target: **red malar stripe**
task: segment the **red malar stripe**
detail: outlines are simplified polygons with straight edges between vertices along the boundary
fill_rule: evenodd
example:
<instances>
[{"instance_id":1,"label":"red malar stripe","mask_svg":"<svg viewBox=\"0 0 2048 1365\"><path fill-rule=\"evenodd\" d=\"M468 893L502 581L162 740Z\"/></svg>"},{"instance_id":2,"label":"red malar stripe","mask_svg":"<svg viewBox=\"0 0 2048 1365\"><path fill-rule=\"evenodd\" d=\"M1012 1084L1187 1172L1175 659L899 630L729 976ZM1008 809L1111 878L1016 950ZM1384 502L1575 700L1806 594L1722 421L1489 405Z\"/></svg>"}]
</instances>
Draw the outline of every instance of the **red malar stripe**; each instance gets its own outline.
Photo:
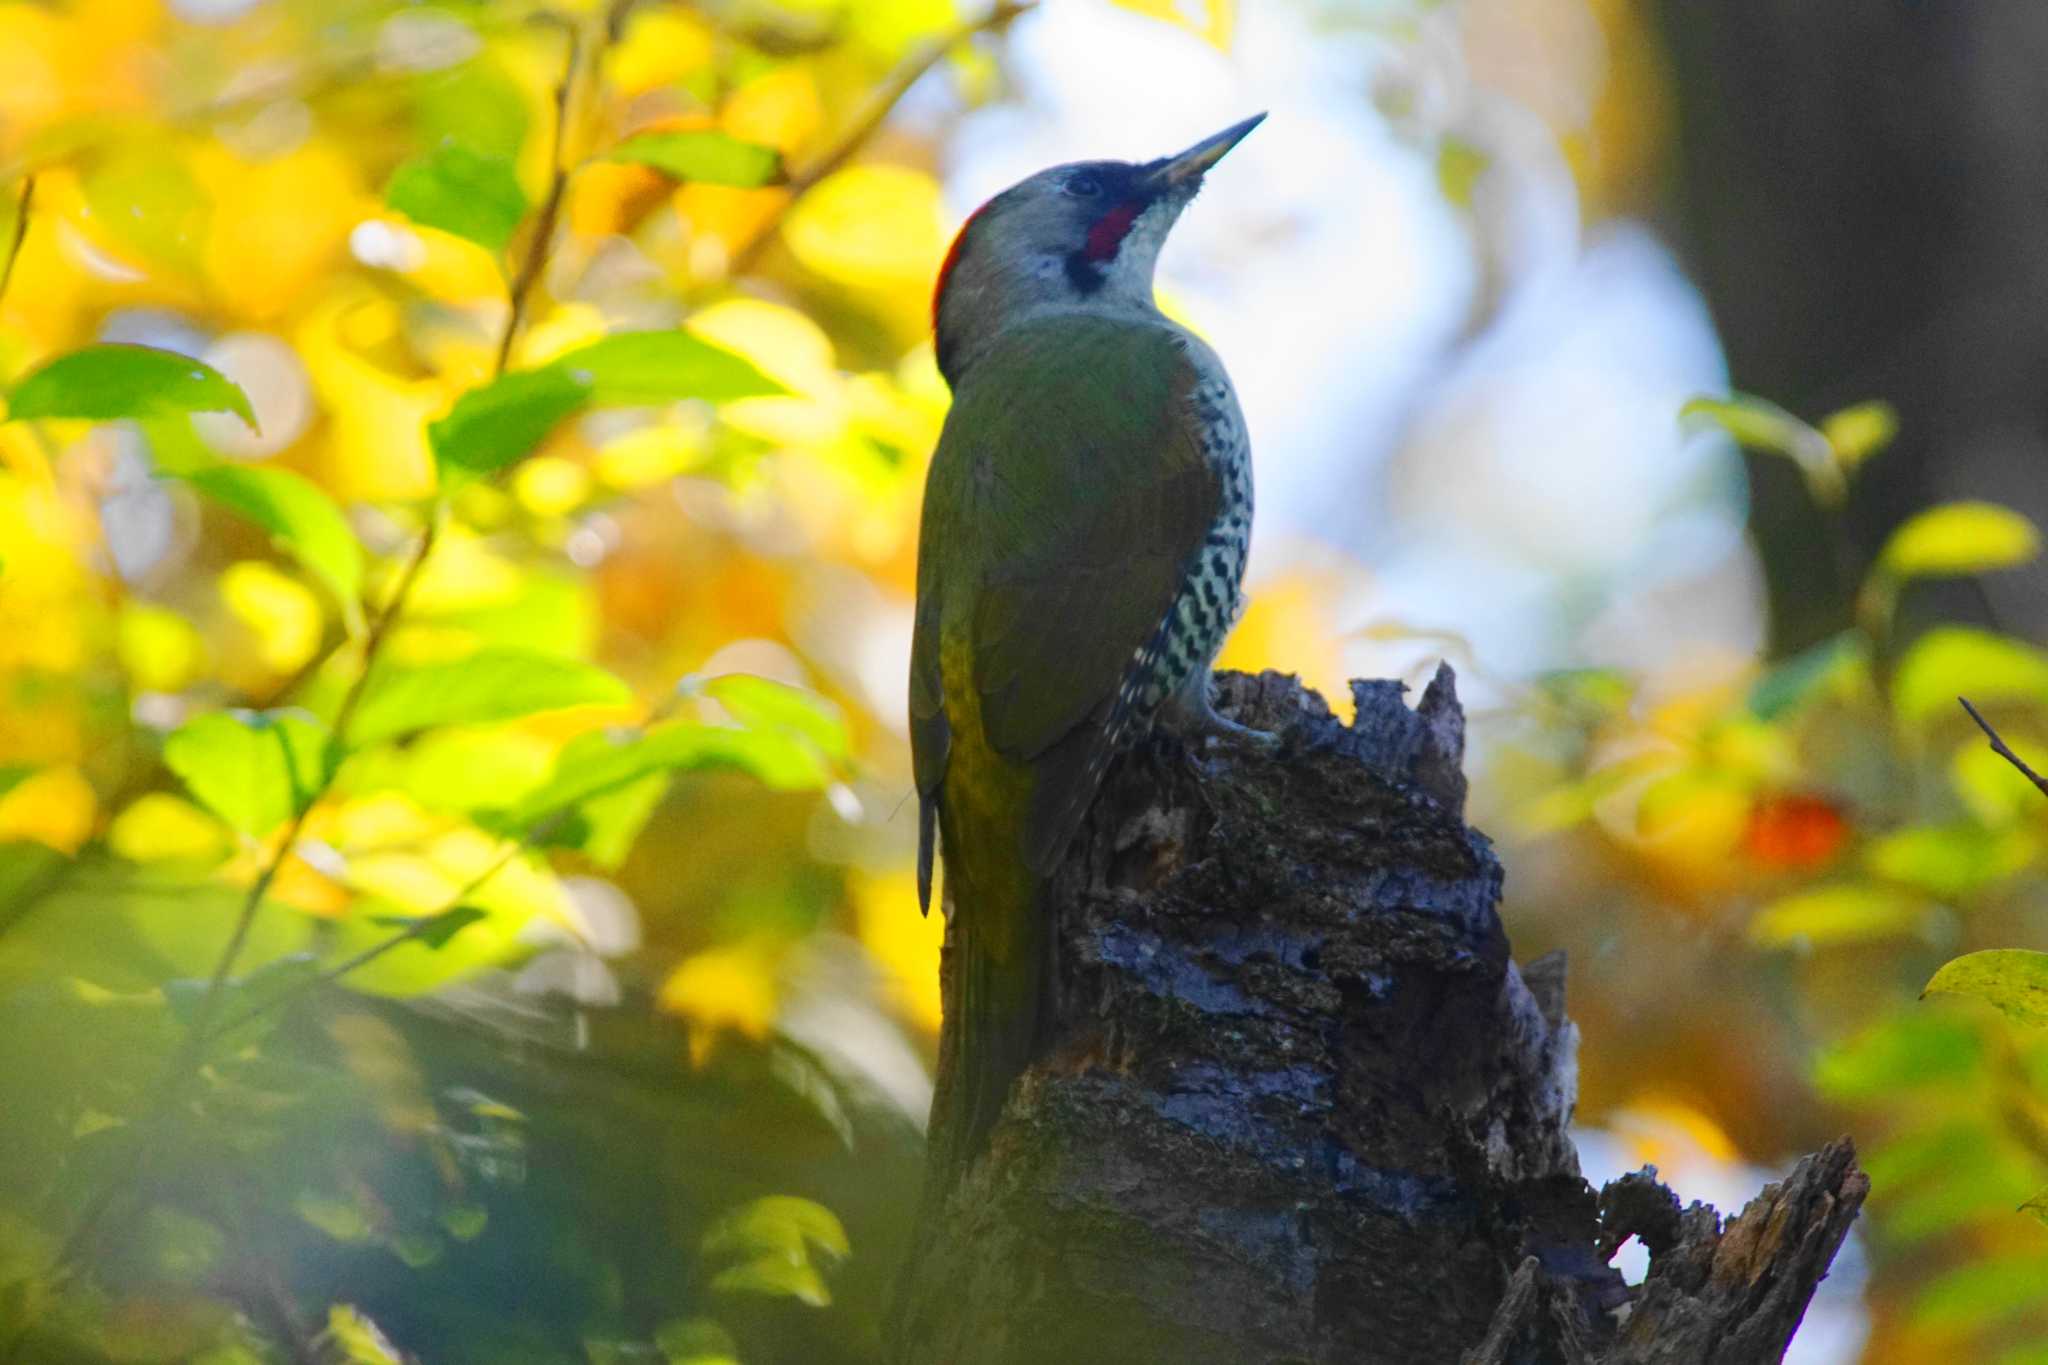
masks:
<instances>
[{"instance_id":1,"label":"red malar stripe","mask_svg":"<svg viewBox=\"0 0 2048 1365\"><path fill-rule=\"evenodd\" d=\"M1092 262L1104 262L1115 256L1123 240L1131 229L1143 206L1140 200L1128 200L1111 207L1092 226L1086 239L1083 250L1085 257Z\"/></svg>"}]
</instances>

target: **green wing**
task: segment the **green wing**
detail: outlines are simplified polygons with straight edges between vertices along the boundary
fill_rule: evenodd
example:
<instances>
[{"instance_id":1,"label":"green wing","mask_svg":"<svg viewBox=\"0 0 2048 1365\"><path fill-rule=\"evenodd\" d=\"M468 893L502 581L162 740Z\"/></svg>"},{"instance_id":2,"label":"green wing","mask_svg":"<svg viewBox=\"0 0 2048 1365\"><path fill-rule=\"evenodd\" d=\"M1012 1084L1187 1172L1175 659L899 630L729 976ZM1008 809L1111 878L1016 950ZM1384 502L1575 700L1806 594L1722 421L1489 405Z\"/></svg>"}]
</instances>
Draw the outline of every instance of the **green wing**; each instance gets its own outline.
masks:
<instances>
[{"instance_id":1,"label":"green wing","mask_svg":"<svg viewBox=\"0 0 2048 1365\"><path fill-rule=\"evenodd\" d=\"M911 711L918 786L928 810L936 801L952 738L945 698L955 687L973 686L983 737L999 757L1034 769L1034 798L1024 842L1028 860L1042 872L1058 861L1091 800L1118 736L1121 690L1140 652L1155 639L1218 512L1222 487L1203 450L1188 398L1198 379L1185 334L1167 326L1067 315L1027 324L977 361L958 393L933 463L924 511ZM964 632L973 678L942 678L940 644Z\"/></svg>"}]
</instances>

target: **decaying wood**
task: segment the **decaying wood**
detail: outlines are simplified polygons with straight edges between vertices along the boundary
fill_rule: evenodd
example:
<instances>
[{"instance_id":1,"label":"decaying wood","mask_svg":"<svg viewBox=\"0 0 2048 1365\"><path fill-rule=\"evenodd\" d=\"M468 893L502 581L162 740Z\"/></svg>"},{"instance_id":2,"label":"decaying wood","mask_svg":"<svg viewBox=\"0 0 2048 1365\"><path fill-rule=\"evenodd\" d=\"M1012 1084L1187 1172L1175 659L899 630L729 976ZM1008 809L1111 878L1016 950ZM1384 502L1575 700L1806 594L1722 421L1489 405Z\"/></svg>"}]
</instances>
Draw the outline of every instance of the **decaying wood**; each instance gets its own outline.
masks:
<instances>
[{"instance_id":1,"label":"decaying wood","mask_svg":"<svg viewBox=\"0 0 2048 1365\"><path fill-rule=\"evenodd\" d=\"M1283 738L1275 752L1241 746L1132 754L1118 766L1050 892L1058 954L1042 1059L1019 1083L984 1155L963 1171L939 1171L897 1300L894 1337L903 1361L995 1365L1011 1362L1472 1362L1745 1362L1777 1359L1860 1205L1865 1185L1845 1141L1809 1158L1723 1230L1711 1208L1685 1209L1647 1172L1594 1191L1582 1178L1567 1130L1575 1100L1577 1032L1564 1013L1561 959L1516 968L1497 913L1502 870L1486 840L1463 824L1463 718L1446 668L1410 711L1395 683L1353 683L1358 719L1347 727L1290 677L1220 675L1219 710ZM1652 1273L1629 1288L1607 1262L1630 1234L1652 1250Z\"/></svg>"}]
</instances>

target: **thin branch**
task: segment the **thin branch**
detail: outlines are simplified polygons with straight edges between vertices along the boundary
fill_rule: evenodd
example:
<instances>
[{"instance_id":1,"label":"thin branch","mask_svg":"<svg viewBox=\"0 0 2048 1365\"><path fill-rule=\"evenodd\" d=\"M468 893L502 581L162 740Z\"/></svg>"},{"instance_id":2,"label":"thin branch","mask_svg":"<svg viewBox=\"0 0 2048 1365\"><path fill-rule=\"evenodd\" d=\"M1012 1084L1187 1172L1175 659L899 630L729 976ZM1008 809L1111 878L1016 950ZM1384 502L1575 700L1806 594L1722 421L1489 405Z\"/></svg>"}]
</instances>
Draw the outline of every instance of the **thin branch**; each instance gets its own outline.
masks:
<instances>
[{"instance_id":1,"label":"thin branch","mask_svg":"<svg viewBox=\"0 0 2048 1365\"><path fill-rule=\"evenodd\" d=\"M984 33L998 32L1035 7L1039 0L998 0L988 13L977 19L964 20L903 61L880 86L863 111L832 146L787 182L785 199L779 211L733 252L727 274L738 275L751 268L767 245L778 234L795 204L811 189L852 160L876 134L906 94L954 47Z\"/></svg>"},{"instance_id":2,"label":"thin branch","mask_svg":"<svg viewBox=\"0 0 2048 1365\"><path fill-rule=\"evenodd\" d=\"M573 807L565 807L538 821L507 848L504 853L447 898L439 910L417 918L405 928L326 969L290 989L257 1004L213 1029L208 1039L221 1037L255 1020L282 1009L317 987L333 984L393 950L432 931L438 919L459 907L534 843L550 836L567 818Z\"/></svg>"},{"instance_id":3,"label":"thin branch","mask_svg":"<svg viewBox=\"0 0 2048 1365\"><path fill-rule=\"evenodd\" d=\"M567 51L562 75L554 93L554 122L550 156L550 184L536 219L527 248L509 290L510 310L496 353L495 374L502 375L508 367L511 351L525 316L532 292L544 267L557 224L569 176L564 151L582 45L580 29L567 27Z\"/></svg>"},{"instance_id":4,"label":"thin branch","mask_svg":"<svg viewBox=\"0 0 2048 1365\"><path fill-rule=\"evenodd\" d=\"M16 207L16 216L8 251L4 264L0 264L0 299L4 299L18 261L28 228L36 181L34 173L24 176Z\"/></svg>"},{"instance_id":5,"label":"thin branch","mask_svg":"<svg viewBox=\"0 0 2048 1365\"><path fill-rule=\"evenodd\" d=\"M2048 795L2048 780L2034 770L2009 747L1998 733L1966 698L1958 697L1958 701L1987 737L1992 751L2005 759L2035 786L2044 795Z\"/></svg>"},{"instance_id":6,"label":"thin branch","mask_svg":"<svg viewBox=\"0 0 2048 1365\"><path fill-rule=\"evenodd\" d=\"M227 942L216 961L184 1039L158 1083L138 1128L152 1128L170 1114L208 1043L227 1030L213 1025L223 992L251 932L264 898L301 834L311 811L331 790L350 723L365 694L377 662L440 534L444 509L437 505L382 611L365 636L361 667L339 705L330 732L327 775L298 811L244 899ZM581 56L580 33L571 26L564 74L555 96L557 119L553 143L554 177L520 270L511 288L512 309L499 344L494 373L502 376L524 314L527 295L544 267L566 181L562 153L571 95ZM128 1178L107 1185L88 1205L58 1253L59 1267L75 1266L113 1208L122 1186L145 1174L157 1148L144 1148ZM417 927L338 966L337 976L353 970L417 932ZM519 852L518 845L461 893L466 896Z\"/></svg>"}]
</instances>

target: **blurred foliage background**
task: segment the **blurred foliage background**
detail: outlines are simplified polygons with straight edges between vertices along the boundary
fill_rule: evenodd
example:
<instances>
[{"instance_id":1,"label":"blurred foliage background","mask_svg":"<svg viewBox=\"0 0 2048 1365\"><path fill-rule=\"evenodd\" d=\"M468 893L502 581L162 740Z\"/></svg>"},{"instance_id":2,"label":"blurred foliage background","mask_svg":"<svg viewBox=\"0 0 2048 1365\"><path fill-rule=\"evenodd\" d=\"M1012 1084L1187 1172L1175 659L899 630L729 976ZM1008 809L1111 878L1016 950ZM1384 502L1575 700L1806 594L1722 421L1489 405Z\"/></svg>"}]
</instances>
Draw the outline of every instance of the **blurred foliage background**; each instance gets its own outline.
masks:
<instances>
[{"instance_id":1,"label":"blurred foliage background","mask_svg":"<svg viewBox=\"0 0 2048 1365\"><path fill-rule=\"evenodd\" d=\"M1054 160L1161 154L1261 107L1274 117L1220 169L1166 254L1160 293L1230 361L1254 429L1262 499L1249 607L1224 664L1292 670L1339 698L1347 674L1415 677L1448 656L1475 711L1475 817L1506 847L1510 928L1522 957L1567 947L1583 1044L1582 1152L1595 1180L1652 1160L1683 1194L1737 1205L1787 1160L1846 1129L1875 1180L1868 1215L1794 1345L1797 1360L2048 1362L2048 957L2048 800L1954 705L1966 693L2022 762L2048 756L2048 653L2038 648L2041 448L2037 95L2026 6L1615 0L962 0L445 0L9 0L0 16L0 1079L0 1361L871 1361L915 1200L937 1001L938 924L915 913L902 706L918 496L948 397L930 359L929 285L956 224L985 195Z\"/></svg>"}]
</instances>

